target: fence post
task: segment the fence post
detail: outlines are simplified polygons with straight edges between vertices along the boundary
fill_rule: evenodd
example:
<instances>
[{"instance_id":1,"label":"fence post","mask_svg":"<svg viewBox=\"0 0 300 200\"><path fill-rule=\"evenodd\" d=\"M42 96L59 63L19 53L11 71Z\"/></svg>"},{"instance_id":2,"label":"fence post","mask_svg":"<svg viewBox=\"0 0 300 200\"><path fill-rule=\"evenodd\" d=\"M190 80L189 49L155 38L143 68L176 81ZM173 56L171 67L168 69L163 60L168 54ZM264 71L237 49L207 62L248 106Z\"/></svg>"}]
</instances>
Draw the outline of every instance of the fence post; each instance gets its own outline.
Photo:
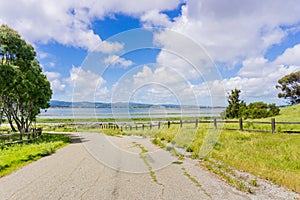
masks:
<instances>
[{"instance_id":1,"label":"fence post","mask_svg":"<svg viewBox=\"0 0 300 200\"><path fill-rule=\"evenodd\" d=\"M123 126L121 126L121 133L123 130Z\"/></svg>"},{"instance_id":2,"label":"fence post","mask_svg":"<svg viewBox=\"0 0 300 200\"><path fill-rule=\"evenodd\" d=\"M217 120L218 119L214 118L214 128L217 129Z\"/></svg>"},{"instance_id":3,"label":"fence post","mask_svg":"<svg viewBox=\"0 0 300 200\"><path fill-rule=\"evenodd\" d=\"M132 131L132 125L130 125L130 131Z\"/></svg>"},{"instance_id":4,"label":"fence post","mask_svg":"<svg viewBox=\"0 0 300 200\"><path fill-rule=\"evenodd\" d=\"M168 128L170 128L170 121L168 121Z\"/></svg>"},{"instance_id":5,"label":"fence post","mask_svg":"<svg viewBox=\"0 0 300 200\"><path fill-rule=\"evenodd\" d=\"M142 124L142 130L144 130L144 124Z\"/></svg>"},{"instance_id":6,"label":"fence post","mask_svg":"<svg viewBox=\"0 0 300 200\"><path fill-rule=\"evenodd\" d=\"M136 124L136 130L138 130L138 126Z\"/></svg>"},{"instance_id":7,"label":"fence post","mask_svg":"<svg viewBox=\"0 0 300 200\"><path fill-rule=\"evenodd\" d=\"M152 123L150 123L150 131L152 128Z\"/></svg>"},{"instance_id":8,"label":"fence post","mask_svg":"<svg viewBox=\"0 0 300 200\"><path fill-rule=\"evenodd\" d=\"M160 122L158 122L158 129L160 129Z\"/></svg>"},{"instance_id":9,"label":"fence post","mask_svg":"<svg viewBox=\"0 0 300 200\"><path fill-rule=\"evenodd\" d=\"M196 119L195 124L196 129L198 126L198 119Z\"/></svg>"},{"instance_id":10,"label":"fence post","mask_svg":"<svg viewBox=\"0 0 300 200\"><path fill-rule=\"evenodd\" d=\"M9 135L8 138L8 142L12 142L12 136L10 130L8 130L7 133Z\"/></svg>"},{"instance_id":11,"label":"fence post","mask_svg":"<svg viewBox=\"0 0 300 200\"><path fill-rule=\"evenodd\" d=\"M275 118L271 118L272 134L276 133L275 132Z\"/></svg>"},{"instance_id":12,"label":"fence post","mask_svg":"<svg viewBox=\"0 0 300 200\"><path fill-rule=\"evenodd\" d=\"M243 121L241 117L239 120L239 127L240 131L243 131Z\"/></svg>"},{"instance_id":13,"label":"fence post","mask_svg":"<svg viewBox=\"0 0 300 200\"><path fill-rule=\"evenodd\" d=\"M180 120L180 128L182 128L183 124L182 120Z\"/></svg>"}]
</instances>

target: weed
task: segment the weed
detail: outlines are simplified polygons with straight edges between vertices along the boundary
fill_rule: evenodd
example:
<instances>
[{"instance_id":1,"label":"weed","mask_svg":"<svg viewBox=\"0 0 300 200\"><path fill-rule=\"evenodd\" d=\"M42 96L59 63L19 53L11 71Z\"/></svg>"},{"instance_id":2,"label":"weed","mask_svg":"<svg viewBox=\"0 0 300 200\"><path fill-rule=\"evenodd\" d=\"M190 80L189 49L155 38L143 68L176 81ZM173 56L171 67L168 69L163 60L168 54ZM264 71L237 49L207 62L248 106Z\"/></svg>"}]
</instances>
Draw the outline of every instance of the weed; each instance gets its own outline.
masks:
<instances>
[{"instance_id":1,"label":"weed","mask_svg":"<svg viewBox=\"0 0 300 200\"><path fill-rule=\"evenodd\" d=\"M174 164L178 164L179 165L183 163L182 161L175 161L171 163Z\"/></svg>"}]
</instances>

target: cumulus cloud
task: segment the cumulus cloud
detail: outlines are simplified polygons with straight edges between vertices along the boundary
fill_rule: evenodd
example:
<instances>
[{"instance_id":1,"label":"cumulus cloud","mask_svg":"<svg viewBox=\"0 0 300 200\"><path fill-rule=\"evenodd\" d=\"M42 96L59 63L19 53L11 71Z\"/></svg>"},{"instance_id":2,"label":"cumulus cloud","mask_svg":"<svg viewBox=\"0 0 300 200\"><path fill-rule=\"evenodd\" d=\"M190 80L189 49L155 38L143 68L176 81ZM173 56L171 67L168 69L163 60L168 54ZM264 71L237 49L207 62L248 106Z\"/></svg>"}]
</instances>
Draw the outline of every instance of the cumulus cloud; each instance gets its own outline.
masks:
<instances>
[{"instance_id":1,"label":"cumulus cloud","mask_svg":"<svg viewBox=\"0 0 300 200\"><path fill-rule=\"evenodd\" d=\"M285 65L296 65L300 66L300 58L299 60L300 54L300 44L298 44L291 48L286 49L284 53L278 57L275 61L275 63Z\"/></svg>"},{"instance_id":2,"label":"cumulus cloud","mask_svg":"<svg viewBox=\"0 0 300 200\"><path fill-rule=\"evenodd\" d=\"M57 72L47 72L49 71L45 72L44 73L49 81L50 81L51 87L52 90L54 95L62 93L64 93L66 88L66 85L61 82L60 77L61 79L61 74Z\"/></svg>"},{"instance_id":3,"label":"cumulus cloud","mask_svg":"<svg viewBox=\"0 0 300 200\"><path fill-rule=\"evenodd\" d=\"M106 66L114 66L124 68L126 68L132 65L134 63L130 60L128 60L124 58L120 57L116 55L112 55L108 56L108 57L103 60L105 61L103 61Z\"/></svg>"},{"instance_id":4,"label":"cumulus cloud","mask_svg":"<svg viewBox=\"0 0 300 200\"><path fill-rule=\"evenodd\" d=\"M104 100L108 91L107 87L105 86L106 82L101 76L89 70L85 70L80 67L74 67L74 65L70 71L70 76L66 79L65 80L69 86L73 88L72 97L74 102L75 101L92 101L90 102Z\"/></svg>"},{"instance_id":5,"label":"cumulus cloud","mask_svg":"<svg viewBox=\"0 0 300 200\"><path fill-rule=\"evenodd\" d=\"M182 15L176 18L174 22L166 27L189 37L205 47L207 51L215 61L229 63L232 65L242 62L246 57L256 57L263 54L271 45L280 43L285 36L300 22L300 7L296 6L298 1L293 0L288 2L281 0L275 2L269 0L261 2L257 0L245 2L235 1L199 0L192 0L187 2L182 8Z\"/></svg>"},{"instance_id":6,"label":"cumulus cloud","mask_svg":"<svg viewBox=\"0 0 300 200\"><path fill-rule=\"evenodd\" d=\"M42 43L57 42L64 45L83 48L92 51L99 45L102 40L92 29L92 24L94 20L101 19L108 15L112 15L115 13L122 13L133 16L138 17L151 10L156 9L166 10L176 8L179 2L171 0L163 1L158 0L144 1L143 2L135 0L125 1L120 0L100 1L96 0L86 1L82 0L76 1L69 0L61 1L56 0L50 1L44 0L40 1L12 0L1 4L0 11L0 22L8 25L20 32L21 35L28 41L32 43ZM119 46L109 47L113 50Z\"/></svg>"},{"instance_id":7,"label":"cumulus cloud","mask_svg":"<svg viewBox=\"0 0 300 200\"><path fill-rule=\"evenodd\" d=\"M161 13L157 10L152 10L145 13L145 14L140 17L140 19L143 24L143 26L147 28L148 27L167 27L171 25L171 23L169 17L165 14Z\"/></svg>"},{"instance_id":8,"label":"cumulus cloud","mask_svg":"<svg viewBox=\"0 0 300 200\"><path fill-rule=\"evenodd\" d=\"M93 48L93 52L99 52L109 54L115 53L120 51L124 48L124 44L123 44L119 42L112 42L105 41L101 42L94 50Z\"/></svg>"}]
</instances>

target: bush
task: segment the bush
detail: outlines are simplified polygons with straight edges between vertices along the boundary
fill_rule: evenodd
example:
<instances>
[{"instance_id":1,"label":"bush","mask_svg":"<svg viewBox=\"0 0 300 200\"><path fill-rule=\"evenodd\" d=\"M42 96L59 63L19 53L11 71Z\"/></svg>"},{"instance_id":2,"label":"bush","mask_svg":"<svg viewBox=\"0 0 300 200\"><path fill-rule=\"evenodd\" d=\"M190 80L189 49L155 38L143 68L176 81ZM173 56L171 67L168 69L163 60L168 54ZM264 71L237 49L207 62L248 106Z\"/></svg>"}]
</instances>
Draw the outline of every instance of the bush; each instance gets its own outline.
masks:
<instances>
[{"instance_id":1,"label":"bush","mask_svg":"<svg viewBox=\"0 0 300 200\"><path fill-rule=\"evenodd\" d=\"M253 102L255 103L250 103L243 111L242 110L243 114L242 116L245 118L253 118L251 119L258 118L262 118L271 117L279 114L280 109L279 108L279 107L274 104L267 104L263 102Z\"/></svg>"}]
</instances>

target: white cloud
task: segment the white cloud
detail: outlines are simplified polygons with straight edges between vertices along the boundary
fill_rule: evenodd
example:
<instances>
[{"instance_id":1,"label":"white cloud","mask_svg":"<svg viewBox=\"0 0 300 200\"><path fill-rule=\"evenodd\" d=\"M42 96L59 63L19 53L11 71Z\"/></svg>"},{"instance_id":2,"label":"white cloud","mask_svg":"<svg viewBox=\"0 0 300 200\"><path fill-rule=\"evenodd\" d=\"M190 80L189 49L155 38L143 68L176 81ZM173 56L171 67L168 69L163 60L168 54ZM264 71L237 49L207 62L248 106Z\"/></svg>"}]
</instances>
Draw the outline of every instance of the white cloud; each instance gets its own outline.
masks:
<instances>
[{"instance_id":1,"label":"white cloud","mask_svg":"<svg viewBox=\"0 0 300 200\"><path fill-rule=\"evenodd\" d=\"M123 44L119 42L112 42L105 41L101 42L94 50L93 48L93 51L100 52L108 54L115 53L120 51L124 48L124 44Z\"/></svg>"},{"instance_id":2,"label":"white cloud","mask_svg":"<svg viewBox=\"0 0 300 200\"><path fill-rule=\"evenodd\" d=\"M108 90L105 85L106 81L99 75L91 71L82 69L81 67L74 67L74 65L70 71L70 75L69 78L65 79L66 83L73 89L72 95L73 101L99 101L103 100L106 96L108 92Z\"/></svg>"},{"instance_id":3,"label":"white cloud","mask_svg":"<svg viewBox=\"0 0 300 200\"><path fill-rule=\"evenodd\" d=\"M161 66L167 66L172 68L188 80L192 79L196 80L204 77L208 80L216 79L219 78L217 70L215 65L207 54L203 47L193 40L180 33L167 29L155 34L154 39L154 44L162 48L162 51L158 55L156 59L157 63Z\"/></svg>"},{"instance_id":4,"label":"white cloud","mask_svg":"<svg viewBox=\"0 0 300 200\"><path fill-rule=\"evenodd\" d=\"M278 57L275 61L275 63L285 65L296 65L300 66L300 44L298 44L291 48L286 49L284 53Z\"/></svg>"},{"instance_id":5,"label":"white cloud","mask_svg":"<svg viewBox=\"0 0 300 200\"><path fill-rule=\"evenodd\" d=\"M134 63L130 60L126 60L125 58L120 57L116 55L112 55L108 56L108 57L104 59L104 64L107 66L114 66L124 68L126 68L132 65Z\"/></svg>"},{"instance_id":6,"label":"white cloud","mask_svg":"<svg viewBox=\"0 0 300 200\"><path fill-rule=\"evenodd\" d=\"M140 19L143 23L143 26L147 28L148 27L154 27L152 26L159 27L167 27L171 25L171 23L169 17L165 14L161 13L160 14L158 10L152 10L145 13L145 14L140 17Z\"/></svg>"},{"instance_id":7,"label":"white cloud","mask_svg":"<svg viewBox=\"0 0 300 200\"><path fill-rule=\"evenodd\" d=\"M52 92L53 90L53 95L58 95L56 94L64 93L66 88L66 85L61 82L60 77L61 79L61 74L57 72L44 72L44 73L49 81L50 81Z\"/></svg>"},{"instance_id":8,"label":"white cloud","mask_svg":"<svg viewBox=\"0 0 300 200\"><path fill-rule=\"evenodd\" d=\"M250 58L243 61L242 66L242 67L237 74L237 75L245 77L259 77L262 75L263 71L266 67L267 66L269 66L268 60L264 58L260 57L256 57L258 58ZM270 67L272 67L271 65Z\"/></svg>"},{"instance_id":9,"label":"white cloud","mask_svg":"<svg viewBox=\"0 0 300 200\"><path fill-rule=\"evenodd\" d=\"M134 70L127 73L114 85L113 90L112 101L128 101L133 98L133 99L149 103L176 103L184 105L191 104L198 104L194 94L192 86L188 80L187 80L180 74L172 68L168 67L160 67L148 66L139 66Z\"/></svg>"},{"instance_id":10,"label":"white cloud","mask_svg":"<svg viewBox=\"0 0 300 200\"><path fill-rule=\"evenodd\" d=\"M174 23L168 26L170 29L186 35L205 47L207 51L215 61L228 63L234 65L241 62L244 58L251 57L257 57L261 55L272 45L280 43L287 34L295 28L296 24L300 22L300 6L296 6L298 1L292 0L288 2L281 0L275 2L270 0L262 1L257 0L244 2L236 1L200 0L191 0L186 2L186 6L183 6L181 16L176 18ZM284 29L281 27L290 27Z\"/></svg>"},{"instance_id":11,"label":"white cloud","mask_svg":"<svg viewBox=\"0 0 300 200\"><path fill-rule=\"evenodd\" d=\"M82 0L76 1L68 0L60 1L56 0L50 1L44 0L40 1L12 0L1 4L0 9L0 22L8 25L20 32L21 35L28 41L32 43L48 43L53 41L65 45L83 48L92 51L97 47L102 40L91 28L93 21L98 19L102 19L106 16L116 13L121 13L138 17L151 10L159 8L161 10L172 9L177 7L179 1L167 0L168 1L152 0L143 1L135 0L126 1L120 0L106 0L102 1L94 0L88 1Z\"/></svg>"}]
</instances>

